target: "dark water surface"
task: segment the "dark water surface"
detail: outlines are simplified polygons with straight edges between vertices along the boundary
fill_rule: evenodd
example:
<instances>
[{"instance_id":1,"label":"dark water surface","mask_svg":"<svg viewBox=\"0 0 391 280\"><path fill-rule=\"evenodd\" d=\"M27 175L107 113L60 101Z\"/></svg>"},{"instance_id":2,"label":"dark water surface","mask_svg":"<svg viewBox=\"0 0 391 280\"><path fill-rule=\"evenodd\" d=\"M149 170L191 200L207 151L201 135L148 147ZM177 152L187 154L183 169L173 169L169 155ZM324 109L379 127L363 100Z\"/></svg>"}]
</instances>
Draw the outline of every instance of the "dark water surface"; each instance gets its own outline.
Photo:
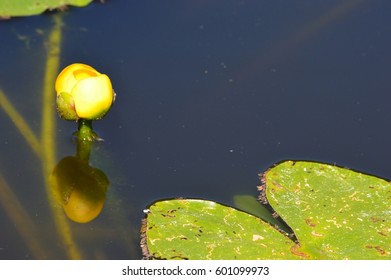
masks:
<instances>
[{"instance_id":1,"label":"dark water surface","mask_svg":"<svg viewBox=\"0 0 391 280\"><path fill-rule=\"evenodd\" d=\"M144 208L155 200L174 197L193 197L209 199L231 205L235 194L257 195L258 174L277 162L288 159L315 160L344 166L390 179L391 109L391 1L304 1L233 1L145 1L111 0L103 4L95 3L85 8L72 8L63 14L61 67L77 62L87 63L109 76L117 93L117 100L109 114L101 121L94 123L94 129L106 140L93 146L91 164L105 172L110 181L105 207L98 218L87 224L69 223L76 243L83 253L83 258L138 259L142 257L138 247L140 222ZM38 257L27 244L34 242L23 236L33 224L38 232L39 241L45 249L44 258L68 258L52 218L45 190L41 161L31 149L4 111L0 109L0 174L19 201L29 218L22 228L15 227L15 219L0 206L0 259L28 259ZM0 87L38 136L41 128L42 85L45 68L47 35L53 25L53 12L40 16L0 21ZM56 116L56 160L74 154L76 148L71 136L76 129L76 123L62 121Z\"/></svg>"}]
</instances>

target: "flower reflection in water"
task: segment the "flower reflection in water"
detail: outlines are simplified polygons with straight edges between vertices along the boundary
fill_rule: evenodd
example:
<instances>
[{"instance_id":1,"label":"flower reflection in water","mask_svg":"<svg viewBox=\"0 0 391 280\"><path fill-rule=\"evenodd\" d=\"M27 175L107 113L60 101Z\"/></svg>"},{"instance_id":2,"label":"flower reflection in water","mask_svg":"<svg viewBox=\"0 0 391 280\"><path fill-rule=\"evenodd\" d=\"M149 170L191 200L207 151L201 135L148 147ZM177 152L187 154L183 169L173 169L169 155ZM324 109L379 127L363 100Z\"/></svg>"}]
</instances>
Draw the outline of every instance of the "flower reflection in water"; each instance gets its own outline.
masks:
<instances>
[{"instance_id":1,"label":"flower reflection in water","mask_svg":"<svg viewBox=\"0 0 391 280\"><path fill-rule=\"evenodd\" d=\"M91 167L87 162L76 156L76 157L69 156L62 159L57 165L54 170L51 178L58 202L60 202L68 218L75 222L82 223L86 223L91 221L99 215L103 208L109 183L108 179L104 172L96 168Z\"/></svg>"}]
</instances>

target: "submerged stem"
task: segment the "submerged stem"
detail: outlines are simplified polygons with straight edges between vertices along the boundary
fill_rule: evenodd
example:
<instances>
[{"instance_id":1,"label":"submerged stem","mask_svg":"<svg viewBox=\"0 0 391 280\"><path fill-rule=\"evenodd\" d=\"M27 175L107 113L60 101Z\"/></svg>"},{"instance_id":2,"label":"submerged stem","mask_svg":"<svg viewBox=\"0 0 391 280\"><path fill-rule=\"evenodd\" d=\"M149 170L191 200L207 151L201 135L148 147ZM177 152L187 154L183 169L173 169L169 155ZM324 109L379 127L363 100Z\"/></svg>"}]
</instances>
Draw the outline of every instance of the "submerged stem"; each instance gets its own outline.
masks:
<instances>
[{"instance_id":1,"label":"submerged stem","mask_svg":"<svg viewBox=\"0 0 391 280\"><path fill-rule=\"evenodd\" d=\"M0 89L0 106L6 113L30 146L35 153L40 157L41 155L41 150L40 143L37 137L21 114L17 110L10 101L7 97L5 93Z\"/></svg>"}]
</instances>

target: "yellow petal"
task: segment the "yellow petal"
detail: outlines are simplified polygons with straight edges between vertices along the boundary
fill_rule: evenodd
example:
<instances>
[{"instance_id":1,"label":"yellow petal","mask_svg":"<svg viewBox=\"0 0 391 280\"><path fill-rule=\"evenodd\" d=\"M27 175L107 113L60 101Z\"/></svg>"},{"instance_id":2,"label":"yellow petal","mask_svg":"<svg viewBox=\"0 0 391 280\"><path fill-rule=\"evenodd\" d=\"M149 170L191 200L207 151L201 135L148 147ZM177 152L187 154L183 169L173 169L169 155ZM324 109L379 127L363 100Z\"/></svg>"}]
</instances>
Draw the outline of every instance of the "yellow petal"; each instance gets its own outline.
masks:
<instances>
[{"instance_id":1,"label":"yellow petal","mask_svg":"<svg viewBox=\"0 0 391 280\"><path fill-rule=\"evenodd\" d=\"M112 86L110 80L107 75L102 74L95 77L85 78L76 83L71 92L74 99L76 112L79 118L90 119L98 119L104 116L111 106L113 101L113 91Z\"/></svg>"},{"instance_id":2,"label":"yellow petal","mask_svg":"<svg viewBox=\"0 0 391 280\"><path fill-rule=\"evenodd\" d=\"M70 93L72 89L76 84L79 81L85 78L94 77L100 75L100 73L90 66L85 64L77 63L68 66L61 71L57 78L55 85L55 89L58 95L61 92L66 92Z\"/></svg>"}]
</instances>

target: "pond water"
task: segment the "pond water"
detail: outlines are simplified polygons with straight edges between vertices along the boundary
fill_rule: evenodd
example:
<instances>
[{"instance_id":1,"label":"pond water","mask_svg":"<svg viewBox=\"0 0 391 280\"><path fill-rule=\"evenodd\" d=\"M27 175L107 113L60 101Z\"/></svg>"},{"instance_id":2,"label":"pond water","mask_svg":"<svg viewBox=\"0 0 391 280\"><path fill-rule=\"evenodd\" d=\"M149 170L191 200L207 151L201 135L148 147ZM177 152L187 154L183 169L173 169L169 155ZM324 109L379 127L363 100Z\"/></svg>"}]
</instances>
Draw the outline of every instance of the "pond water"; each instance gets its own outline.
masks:
<instances>
[{"instance_id":1,"label":"pond water","mask_svg":"<svg viewBox=\"0 0 391 280\"><path fill-rule=\"evenodd\" d=\"M75 62L86 63L109 75L117 95L115 104L104 119L94 123L94 129L106 141L94 143L89 164L104 171L110 182L103 210L98 217L89 223L81 224L62 218L54 218L60 206L49 203L45 159L34 151L4 109L0 108L0 259L60 259L75 258L98 259L141 259L139 231L144 209L156 200L177 197L205 198L233 206L233 196L240 194L257 195L258 175L274 164L287 159L319 161L344 166L385 178L390 178L389 147L391 140L391 54L391 1L316 1L312 0L248 1L243 0L205 1L171 1L169 6L162 1L110 0L103 4L96 2L85 8L72 8L62 13L60 68ZM77 128L76 123L61 120L54 112L49 117L55 125L54 135L41 136L43 107L42 94L47 64L48 36L59 13L47 13L40 16L0 21L0 89L38 138L53 140L55 148L55 163L75 154L76 144L71 135ZM51 149L43 140L42 149Z\"/></svg>"}]
</instances>

